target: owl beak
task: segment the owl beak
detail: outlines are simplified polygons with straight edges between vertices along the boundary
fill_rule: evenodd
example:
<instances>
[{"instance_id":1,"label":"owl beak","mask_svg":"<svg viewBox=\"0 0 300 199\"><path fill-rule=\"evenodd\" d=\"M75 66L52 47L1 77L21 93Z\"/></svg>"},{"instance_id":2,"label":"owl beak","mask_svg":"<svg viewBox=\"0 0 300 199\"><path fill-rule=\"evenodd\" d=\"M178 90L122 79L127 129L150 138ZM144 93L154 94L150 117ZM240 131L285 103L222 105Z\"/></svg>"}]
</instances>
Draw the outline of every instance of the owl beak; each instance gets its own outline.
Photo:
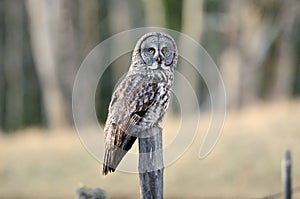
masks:
<instances>
[{"instance_id":1,"label":"owl beak","mask_svg":"<svg viewBox=\"0 0 300 199\"><path fill-rule=\"evenodd\" d=\"M157 62L160 63L161 63L161 59L159 55L157 58Z\"/></svg>"}]
</instances>

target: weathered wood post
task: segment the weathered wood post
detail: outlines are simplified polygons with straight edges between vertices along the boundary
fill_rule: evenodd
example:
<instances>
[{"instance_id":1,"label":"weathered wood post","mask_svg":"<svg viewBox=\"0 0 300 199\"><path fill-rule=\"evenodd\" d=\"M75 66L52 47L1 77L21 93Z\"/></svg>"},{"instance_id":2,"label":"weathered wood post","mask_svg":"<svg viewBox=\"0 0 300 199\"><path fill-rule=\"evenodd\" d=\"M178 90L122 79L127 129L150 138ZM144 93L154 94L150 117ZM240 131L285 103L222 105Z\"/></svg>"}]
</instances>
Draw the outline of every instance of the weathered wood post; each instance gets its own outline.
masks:
<instances>
[{"instance_id":1,"label":"weathered wood post","mask_svg":"<svg viewBox=\"0 0 300 199\"><path fill-rule=\"evenodd\" d=\"M283 198L286 199L291 199L292 197L292 182L291 171L292 167L291 162L291 154L290 150L286 150L283 161L282 162L282 175L283 193Z\"/></svg>"},{"instance_id":2,"label":"weathered wood post","mask_svg":"<svg viewBox=\"0 0 300 199\"><path fill-rule=\"evenodd\" d=\"M100 188L97 188L93 189L86 186L81 186L76 190L75 199L106 199L106 194L104 190Z\"/></svg>"},{"instance_id":3,"label":"weathered wood post","mask_svg":"<svg viewBox=\"0 0 300 199\"><path fill-rule=\"evenodd\" d=\"M141 133L139 137L139 171L141 199L163 199L163 177L164 167L163 163L162 140L162 129L159 127L154 127Z\"/></svg>"}]
</instances>

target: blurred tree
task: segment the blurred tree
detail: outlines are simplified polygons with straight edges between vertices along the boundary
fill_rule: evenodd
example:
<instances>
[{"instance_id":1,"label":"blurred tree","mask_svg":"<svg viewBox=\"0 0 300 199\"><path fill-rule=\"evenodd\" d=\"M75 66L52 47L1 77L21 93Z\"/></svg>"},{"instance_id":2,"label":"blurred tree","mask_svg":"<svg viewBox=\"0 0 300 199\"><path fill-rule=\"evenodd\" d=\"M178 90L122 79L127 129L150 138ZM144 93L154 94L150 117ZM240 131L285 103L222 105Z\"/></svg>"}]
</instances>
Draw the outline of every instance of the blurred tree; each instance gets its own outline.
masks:
<instances>
[{"instance_id":1,"label":"blurred tree","mask_svg":"<svg viewBox=\"0 0 300 199\"><path fill-rule=\"evenodd\" d=\"M110 99L112 92L113 86L112 79L113 81L112 75L111 68L108 68L105 72L100 80L97 88L95 100L96 100L96 107L98 120L103 124L105 121L107 116ZM108 38L111 34L111 15L111 10L110 8L111 4L110 0L101 0L99 4L99 16L98 14L100 21L100 39L101 41ZM110 56L110 54L111 48L107 50L106 55L102 55L105 57L106 56Z\"/></svg>"},{"instance_id":2,"label":"blurred tree","mask_svg":"<svg viewBox=\"0 0 300 199\"><path fill-rule=\"evenodd\" d=\"M231 40L237 48L238 53L241 61L238 75L240 75L238 84L239 94L237 95L238 99L238 106L255 103L257 99L257 89L259 85L259 81L261 72L262 61L263 61L265 57L271 42L266 31L268 31L266 27L269 24L264 24L263 17L258 11L256 5L249 1L245 2L239 2L232 0L230 4L230 14L233 15L231 18L233 20L237 20L237 32L233 35L237 37L231 39ZM229 29L230 25L231 24L227 24ZM233 19L235 16L238 19Z\"/></svg>"},{"instance_id":3,"label":"blurred tree","mask_svg":"<svg viewBox=\"0 0 300 199\"><path fill-rule=\"evenodd\" d=\"M95 46L97 44L100 42L100 35L103 34L108 34L104 31L107 21L107 16L105 15L101 15L102 13L100 9L106 7L106 1L102 0L99 6L99 0L88 0L90 1L83 0L79 0L78 3L78 32L76 35L76 39L77 37L79 41L80 57L82 60Z\"/></svg>"},{"instance_id":4,"label":"blurred tree","mask_svg":"<svg viewBox=\"0 0 300 199\"><path fill-rule=\"evenodd\" d=\"M56 59L54 51L53 41L55 41L55 36L57 36L53 34L53 27L51 23L51 19L52 14L56 11L58 1L34 0L27 0L26 5L29 16L30 28L30 33L35 64L41 86L47 121L48 126L51 128L58 128L66 125L65 107L62 95L57 76Z\"/></svg>"},{"instance_id":5,"label":"blurred tree","mask_svg":"<svg viewBox=\"0 0 300 199\"><path fill-rule=\"evenodd\" d=\"M24 70L23 68L24 74L24 86L23 84L24 92L24 106L23 123L23 127L34 126L45 127L47 124L44 106L41 93L41 86L40 86L37 74L32 55L32 50L30 44L29 34L26 30L25 38L29 38L26 40L24 40Z\"/></svg>"},{"instance_id":6,"label":"blurred tree","mask_svg":"<svg viewBox=\"0 0 300 199\"><path fill-rule=\"evenodd\" d=\"M223 23L217 24L224 27L218 28L224 31L225 49L221 55L220 62L220 69L222 74L226 89L227 97L227 103L228 107L232 108L236 108L239 106L240 88L241 76L242 60L239 48L238 40L239 34L239 25L240 15L239 6L237 2L235 5L235 2L231 0L227 8L228 12L224 19Z\"/></svg>"},{"instance_id":7,"label":"blurred tree","mask_svg":"<svg viewBox=\"0 0 300 199\"><path fill-rule=\"evenodd\" d=\"M280 94L284 92L278 90L284 90L290 93L287 88L291 88L292 71L291 67L286 68L285 64L277 62L281 67L272 66L271 71L281 75L277 75L272 79L272 74L268 73L263 76L263 69L267 60L269 59L275 43L279 41L282 42L283 37L279 37L286 27L285 22L286 20L290 21L288 15L282 13L284 9L278 9L286 3L275 1L262 2L250 1L242 1L230 0L228 6L228 14L224 21L226 47L223 53L221 67L227 88L227 93L229 97L229 106L234 107L243 106L255 102L259 96L259 90L265 82L272 81L271 85L275 85L276 89ZM291 53L286 52L285 61L286 63L291 61ZM270 12L266 12L272 8L275 9ZM265 90L264 93L268 93L271 91ZM281 16L276 19L276 15ZM276 72L277 69L281 72Z\"/></svg>"},{"instance_id":8,"label":"blurred tree","mask_svg":"<svg viewBox=\"0 0 300 199\"><path fill-rule=\"evenodd\" d=\"M171 0L164 0L164 4L166 11L166 25L167 23L166 27L171 29L179 31L181 30L182 8L182 0L175 0L177 1Z\"/></svg>"},{"instance_id":9,"label":"blurred tree","mask_svg":"<svg viewBox=\"0 0 300 199\"><path fill-rule=\"evenodd\" d=\"M78 16L79 14L78 20L79 24L78 25L78 35L80 55L79 56L82 61L92 49L109 35L108 20L108 0L91 0L87 1L83 0L79 0L78 9ZM107 92L107 90L111 90L104 87L100 87L102 88L97 88L95 99L95 107L97 114L98 118L101 122L105 121L107 112L106 109L108 107L103 108L103 104L108 105L106 98L108 98L109 94L103 96L102 91ZM110 74L106 74L105 78L110 79ZM106 81L105 85L110 86L110 81ZM82 104L83 108L88 105ZM89 85L85 84L88 87L85 89L89 89Z\"/></svg>"},{"instance_id":10,"label":"blurred tree","mask_svg":"<svg viewBox=\"0 0 300 199\"><path fill-rule=\"evenodd\" d=\"M109 23L109 30L111 34L115 34L135 27L135 25L132 19L131 18L131 13L134 12L134 5L135 1L131 2L129 2L133 0L110 0L109 3L109 19L108 17ZM112 81L116 83L122 75L126 72L129 67L129 64L128 66L124 65L122 66L113 64L111 69L112 75ZM121 43L113 43L110 49L108 50L112 51L116 51L114 50L117 49L119 45L125 45ZM126 60L122 60L124 61L120 63L126 63ZM133 38L129 38L127 39L131 39Z\"/></svg>"},{"instance_id":11,"label":"blurred tree","mask_svg":"<svg viewBox=\"0 0 300 199\"><path fill-rule=\"evenodd\" d=\"M21 0L13 0L15 1L6 0L4 4L5 10L5 32L4 63L4 73L7 84L7 90L5 98L5 107L6 105L5 113L4 128L9 131L21 127L23 119L23 112L24 108L23 104L24 98L24 88L23 86L24 82L23 59L23 37L24 9L24 5Z\"/></svg>"},{"instance_id":12,"label":"blurred tree","mask_svg":"<svg viewBox=\"0 0 300 199\"><path fill-rule=\"evenodd\" d=\"M226 86L229 107L236 108L253 103L261 99L268 100L289 99L300 92L300 64L299 13L299 1L295 0L280 1L274 0L263 1L253 0L246 1L230 0L176 0L151 1L143 0L63 0L1 0L0 5L0 128L7 130L13 130L27 125L46 124L50 127L60 127L68 124L72 119L71 106L71 96L74 78L80 63L91 49L97 44L112 35L131 28L146 26L160 26L184 32L203 45L214 59L219 64ZM100 81L96 96L96 108L101 121L105 120L112 89L129 67L130 53L122 56L109 67ZM188 78L194 89L199 90L201 102L207 96L205 84L197 78L194 68L182 58L178 69ZM107 51L107 56L116 49L125 44L115 43ZM199 53L187 47L186 50L198 57ZM178 45L186 48L179 40ZM126 38L135 41L137 38Z\"/></svg>"},{"instance_id":13,"label":"blurred tree","mask_svg":"<svg viewBox=\"0 0 300 199\"><path fill-rule=\"evenodd\" d=\"M144 25L143 14L141 11L142 7L141 1L133 0L110 0L109 3L109 30L111 34L115 34L130 29ZM125 57L119 57L124 60L120 61L121 65L113 65L112 70L112 74L113 82L117 82L122 75L129 69L129 63L127 66L123 63L128 63L128 59ZM125 43L113 43L110 50L114 51ZM131 41L134 41L138 38L134 38L130 38L126 38L129 40L123 42Z\"/></svg>"},{"instance_id":14,"label":"blurred tree","mask_svg":"<svg viewBox=\"0 0 300 199\"><path fill-rule=\"evenodd\" d=\"M182 27L181 29L183 33L187 34L195 40L195 41L200 42L202 34L203 22L203 0L183 0L182 15Z\"/></svg>"},{"instance_id":15,"label":"blurred tree","mask_svg":"<svg viewBox=\"0 0 300 199\"><path fill-rule=\"evenodd\" d=\"M145 11L145 22L146 26L153 27L166 27L166 15L165 10L166 10L164 6L163 1L159 0L147 1L149 0L143 0L144 7L143 7Z\"/></svg>"},{"instance_id":16,"label":"blurred tree","mask_svg":"<svg viewBox=\"0 0 300 199\"><path fill-rule=\"evenodd\" d=\"M4 60L4 32L3 34L4 28L4 15L5 17L4 8L4 1L0 1L0 131L3 130L4 117L5 105L4 101L5 95L4 77L4 73L3 69L4 63L3 58Z\"/></svg>"},{"instance_id":17,"label":"blurred tree","mask_svg":"<svg viewBox=\"0 0 300 199\"><path fill-rule=\"evenodd\" d=\"M107 31L112 35L140 26L144 24L143 17L142 7L142 2L137 0L111 0L107 2L108 14L108 18ZM119 82L121 77L128 71L130 63L130 53L119 57L116 61L112 63L101 78L101 80L99 83L99 95L101 103L98 108L100 121L103 122L106 120L108 108L109 103L112 92L117 83ZM128 40L134 42L137 38L130 37L123 40L124 41L115 42L115 40L111 40L112 43L105 56L110 56L110 54L114 52L122 46L127 45Z\"/></svg>"},{"instance_id":18,"label":"blurred tree","mask_svg":"<svg viewBox=\"0 0 300 199\"><path fill-rule=\"evenodd\" d=\"M294 53L296 57L295 60L296 70L294 74L293 91L293 95L298 96L300 96L300 55L300 36L299 38L300 32L300 20L296 20L295 30L294 37L295 35L294 41L293 43L295 44L293 52ZM299 18L300 13L299 11L297 17Z\"/></svg>"},{"instance_id":19,"label":"blurred tree","mask_svg":"<svg viewBox=\"0 0 300 199\"><path fill-rule=\"evenodd\" d=\"M295 54L293 51L294 49L292 40L296 37L295 33L297 13L298 8L297 6L297 2L292 0L288 0L281 4L279 10L278 16L278 20L276 20L277 26L282 26L281 31L280 29L281 34L278 41L278 58L277 65L275 65L275 72L274 85L271 94L272 98L279 99L286 99L290 98L292 94L293 84L293 75L296 71L296 67L295 62L296 64Z\"/></svg>"},{"instance_id":20,"label":"blurred tree","mask_svg":"<svg viewBox=\"0 0 300 199\"><path fill-rule=\"evenodd\" d=\"M197 42L200 43L201 38L202 34L203 20L203 0L183 0L182 14L181 19L182 17L182 23L181 32L191 37ZM200 90L200 83L198 74L193 67L186 61L182 61L184 60L179 58L178 69L188 80L192 87L196 90ZM200 59L200 52L196 51L199 50L186 45L182 40L178 41L178 46L180 50L187 52L192 56L196 58ZM184 84L179 82L177 85L179 86L178 90L179 92L184 91ZM188 104L189 99L185 99L188 100L183 104ZM201 92L197 92L198 95Z\"/></svg>"},{"instance_id":21,"label":"blurred tree","mask_svg":"<svg viewBox=\"0 0 300 199\"><path fill-rule=\"evenodd\" d=\"M57 13L56 18L54 14L53 34L53 39L54 45L53 45L57 77L64 102L65 107L65 112L69 123L72 122L72 95L73 85L75 78L77 70L80 64L78 59L80 51L79 52L78 31L78 4L73 0L54 0L54 2L57 1L56 11ZM88 1L85 1L86 6L93 4L92 0ZM86 23L89 24L90 19L86 19ZM94 10L90 10L90 14L92 14Z\"/></svg>"}]
</instances>

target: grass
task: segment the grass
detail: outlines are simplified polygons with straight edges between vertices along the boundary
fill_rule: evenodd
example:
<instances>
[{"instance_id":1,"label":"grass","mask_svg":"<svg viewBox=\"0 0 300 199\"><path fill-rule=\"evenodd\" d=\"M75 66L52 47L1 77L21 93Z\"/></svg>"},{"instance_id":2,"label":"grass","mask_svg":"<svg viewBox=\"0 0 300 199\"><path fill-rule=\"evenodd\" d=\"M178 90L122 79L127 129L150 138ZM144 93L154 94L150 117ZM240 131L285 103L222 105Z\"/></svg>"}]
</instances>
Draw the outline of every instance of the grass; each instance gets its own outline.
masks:
<instances>
[{"instance_id":1,"label":"grass","mask_svg":"<svg viewBox=\"0 0 300 199\"><path fill-rule=\"evenodd\" d=\"M300 186L300 101L293 101L270 104L260 104L238 111L228 113L222 136L212 153L205 160L200 160L197 156L201 142L204 136L205 129L209 121L207 116L202 117L198 135L194 142L188 150L179 160L165 169L165 198L260 198L267 195L279 192L281 188L281 160L286 148L291 149L293 161L293 186ZM139 198L138 176L134 174L128 174L120 172L106 177L101 177L101 165L90 156L81 145L75 130L66 128L56 132L49 132L38 129L28 129L11 135L0 134L0 198L10 199L49 198L73 198L75 191L79 184L83 183L92 187L100 187L105 189L109 198ZM175 132L176 125L169 124L179 124L175 119L170 119L166 124L164 135L165 144L171 143L175 135L170 132ZM294 198L300 198L300 193L295 193Z\"/></svg>"}]
</instances>

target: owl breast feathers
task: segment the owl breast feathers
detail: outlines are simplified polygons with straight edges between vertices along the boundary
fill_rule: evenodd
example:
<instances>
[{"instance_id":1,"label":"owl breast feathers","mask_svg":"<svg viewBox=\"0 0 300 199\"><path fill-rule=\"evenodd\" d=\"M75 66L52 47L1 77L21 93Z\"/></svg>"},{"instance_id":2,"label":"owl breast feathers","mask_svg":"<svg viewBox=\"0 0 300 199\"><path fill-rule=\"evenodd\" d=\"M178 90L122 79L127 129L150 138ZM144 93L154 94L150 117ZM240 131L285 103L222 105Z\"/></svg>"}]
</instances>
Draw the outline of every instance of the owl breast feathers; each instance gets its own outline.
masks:
<instances>
[{"instance_id":1,"label":"owl breast feathers","mask_svg":"<svg viewBox=\"0 0 300 199\"><path fill-rule=\"evenodd\" d=\"M114 171L126 153L132 146L139 134L145 130L154 126L158 126L162 120L166 112L170 98L170 91L174 77L174 71L177 63L178 55L176 44L170 36L164 33L156 32L145 34L138 42L134 50L132 58L132 63L126 76L117 87L113 94L109 107L109 111L106 123L104 129L105 137L104 144L105 150L104 154L103 173L105 175Z\"/></svg>"}]
</instances>

